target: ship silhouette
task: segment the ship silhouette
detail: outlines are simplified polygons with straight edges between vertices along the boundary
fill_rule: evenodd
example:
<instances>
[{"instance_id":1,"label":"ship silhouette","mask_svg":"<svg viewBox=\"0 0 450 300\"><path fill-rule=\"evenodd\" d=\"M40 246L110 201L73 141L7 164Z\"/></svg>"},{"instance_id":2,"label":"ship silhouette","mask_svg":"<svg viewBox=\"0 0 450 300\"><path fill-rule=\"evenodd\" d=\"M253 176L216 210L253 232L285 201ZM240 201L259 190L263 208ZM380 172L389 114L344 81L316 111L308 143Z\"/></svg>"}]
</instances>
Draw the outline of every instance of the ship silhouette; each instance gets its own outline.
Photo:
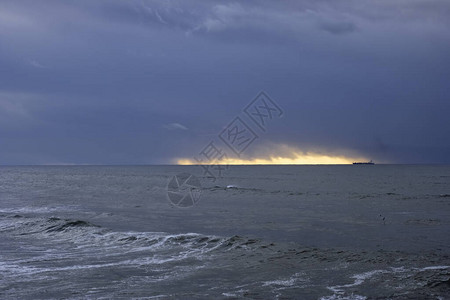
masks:
<instances>
[{"instance_id":1,"label":"ship silhouette","mask_svg":"<svg viewBox=\"0 0 450 300\"><path fill-rule=\"evenodd\" d=\"M353 162L353 165L374 165L375 163L371 160L368 162Z\"/></svg>"}]
</instances>

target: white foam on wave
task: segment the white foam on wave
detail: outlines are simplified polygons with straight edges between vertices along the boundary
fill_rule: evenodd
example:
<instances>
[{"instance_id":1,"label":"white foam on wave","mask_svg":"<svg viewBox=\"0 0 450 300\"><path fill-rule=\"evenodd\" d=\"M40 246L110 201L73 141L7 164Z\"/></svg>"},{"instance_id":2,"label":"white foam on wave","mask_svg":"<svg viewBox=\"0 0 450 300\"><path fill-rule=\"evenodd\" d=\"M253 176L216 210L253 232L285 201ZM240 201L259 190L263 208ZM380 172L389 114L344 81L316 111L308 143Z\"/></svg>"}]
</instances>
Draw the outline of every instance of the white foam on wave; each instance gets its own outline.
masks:
<instances>
[{"instance_id":1,"label":"white foam on wave","mask_svg":"<svg viewBox=\"0 0 450 300\"><path fill-rule=\"evenodd\" d=\"M388 271L384 270L375 270L355 275L354 274L351 278L355 279L353 283L343 285L339 285L328 287L328 289L336 293L343 293L345 288L353 287L356 286L360 285L365 281L375 276L376 275L384 273L388 273Z\"/></svg>"},{"instance_id":2,"label":"white foam on wave","mask_svg":"<svg viewBox=\"0 0 450 300\"><path fill-rule=\"evenodd\" d=\"M0 213L17 213L15 214L24 213L42 213L59 212L78 211L80 207L73 205L66 205L62 206L40 207L26 206L26 207L4 208L0 209Z\"/></svg>"},{"instance_id":3,"label":"white foam on wave","mask_svg":"<svg viewBox=\"0 0 450 300\"><path fill-rule=\"evenodd\" d=\"M244 293L248 291L249 290L244 289L240 289L234 292L223 292L222 295L226 297L241 298Z\"/></svg>"},{"instance_id":4,"label":"white foam on wave","mask_svg":"<svg viewBox=\"0 0 450 300\"><path fill-rule=\"evenodd\" d=\"M77 249L88 248L92 247L92 245L103 246L108 249L117 246L125 251L134 252L146 251L151 249L170 248L176 247L202 253L211 251L223 245L227 239L212 235L205 235L197 233L190 233L172 234L161 232L116 232L82 221L69 219L49 218L2 218L0 221L0 230L12 230L19 235L27 235L34 234L43 238L51 238L53 242L64 242L68 240L74 243Z\"/></svg>"},{"instance_id":5,"label":"white foam on wave","mask_svg":"<svg viewBox=\"0 0 450 300\"><path fill-rule=\"evenodd\" d=\"M215 236L208 236L196 233L176 234L170 234L159 232L112 232L100 227L93 226L70 227L69 231L64 230L48 232L47 227L51 225L63 226L72 220L57 219L53 220L43 218L11 218L0 221L0 228L16 230L17 237L28 239L30 235L20 235L20 233L33 231L36 227L33 237L50 241L43 248L50 244L55 246L44 251L39 246L37 250L41 255L31 258L15 260L0 264L0 271L11 276L30 276L37 275L42 278L56 273L69 271L108 268L121 266L150 267L173 263L177 264L181 261L189 259L203 260L212 257L204 254L216 249L225 243L226 239ZM52 267L41 267L40 264L45 261L53 261L63 263L67 260L71 261L75 258L82 257L84 261L95 260L99 257L104 257L103 262L99 263ZM142 256L137 259L116 260L121 256L127 257L130 253L143 252ZM58 246L65 245L68 240L74 244L70 251Z\"/></svg>"},{"instance_id":6,"label":"white foam on wave","mask_svg":"<svg viewBox=\"0 0 450 300\"><path fill-rule=\"evenodd\" d=\"M27 218L6 218L0 220L0 230L14 231L19 235L23 234L27 235L32 234L46 238L51 238L53 242L64 242L69 240L75 244L76 249L90 249L92 245L103 246L104 249L121 248L122 252L126 252L130 253L177 247L181 249L186 249L186 252L180 251L182 253L189 253L193 252L202 253L209 252L218 248L225 242L225 239L215 236L208 236L196 233L169 234L162 232L115 232L87 223L81 226L70 226L64 229L64 225L79 221L67 219ZM51 225L57 230L52 230ZM217 241L211 243L212 239ZM63 228L58 231L58 227Z\"/></svg>"},{"instance_id":7,"label":"white foam on wave","mask_svg":"<svg viewBox=\"0 0 450 300\"><path fill-rule=\"evenodd\" d=\"M137 268L138 267L163 264L167 262L178 261L184 259L185 255L180 255L178 256L171 256L166 258L150 257L143 257L135 259L130 259L113 262L108 262L82 265L84 264L56 267L44 267L24 265L23 262L0 262L0 272L9 277L18 276L22 277L25 276L33 277L37 275L43 275L48 278L53 273L94 269L108 268L113 267L124 266L128 267L132 266ZM160 277L157 281L161 281L170 277L169 275ZM32 263L29 259L26 263ZM66 257L58 257L63 259ZM191 267L195 269L199 267ZM36 262L42 261L41 259Z\"/></svg>"},{"instance_id":8,"label":"white foam on wave","mask_svg":"<svg viewBox=\"0 0 450 300\"><path fill-rule=\"evenodd\" d=\"M450 268L450 266L429 266L431 267L426 267L419 269L420 271L435 270L441 270Z\"/></svg>"},{"instance_id":9,"label":"white foam on wave","mask_svg":"<svg viewBox=\"0 0 450 300\"><path fill-rule=\"evenodd\" d=\"M333 294L335 295L321 297L320 300L366 300L367 298L367 297L359 295L352 294L347 296L339 295Z\"/></svg>"},{"instance_id":10,"label":"white foam on wave","mask_svg":"<svg viewBox=\"0 0 450 300\"><path fill-rule=\"evenodd\" d=\"M226 188L229 189L238 189L238 186L236 185L227 185Z\"/></svg>"},{"instance_id":11,"label":"white foam on wave","mask_svg":"<svg viewBox=\"0 0 450 300\"><path fill-rule=\"evenodd\" d=\"M225 293L222 293L223 296L230 297L237 297L237 294L224 292Z\"/></svg>"},{"instance_id":12,"label":"white foam on wave","mask_svg":"<svg viewBox=\"0 0 450 300\"><path fill-rule=\"evenodd\" d=\"M306 278L304 273L300 272L301 273L296 273L291 276L292 277L263 282L262 286L274 286L276 291L277 290L281 290L286 289L293 287L304 287L306 282L308 282L308 279Z\"/></svg>"},{"instance_id":13,"label":"white foam on wave","mask_svg":"<svg viewBox=\"0 0 450 300\"><path fill-rule=\"evenodd\" d=\"M376 276L381 274L402 273L421 272L433 270L444 270L450 268L450 266L428 266L430 267L416 268L396 267L392 267L386 270L375 270L358 274L351 276L352 279L354 279L354 282L349 284L332 286L327 288L335 293L330 296L326 296L321 298L321 300L338 300L351 299L353 300L366 299L366 297L358 295L345 295L345 289L357 286L362 284L366 281Z\"/></svg>"},{"instance_id":14,"label":"white foam on wave","mask_svg":"<svg viewBox=\"0 0 450 300\"><path fill-rule=\"evenodd\" d=\"M162 233L137 233L133 232L123 233L111 232L103 235L93 234L85 235L83 234L73 240L78 244L77 249L90 253L93 245L103 245L104 255L108 255L110 252L122 254L129 254L141 252L147 252L152 257L147 257L140 262L140 264L151 265L158 265L193 258L198 260L202 260L206 258L205 254L210 252L218 248L225 242L221 239L213 245L209 245L207 241L212 238L194 233L187 234L169 235ZM120 240L125 240L131 237L135 237L137 242L144 243L140 245L132 242L126 244L120 244ZM198 243L198 238L208 238L208 240L202 243ZM191 238L193 239L182 242L176 240L178 239L184 239ZM166 250L170 250L170 253L164 253ZM145 243L151 243L146 246Z\"/></svg>"},{"instance_id":15,"label":"white foam on wave","mask_svg":"<svg viewBox=\"0 0 450 300\"><path fill-rule=\"evenodd\" d=\"M267 281L263 283L263 286L273 285L286 286L286 287L293 286L297 280L296 278L292 278L285 280L281 280Z\"/></svg>"}]
</instances>

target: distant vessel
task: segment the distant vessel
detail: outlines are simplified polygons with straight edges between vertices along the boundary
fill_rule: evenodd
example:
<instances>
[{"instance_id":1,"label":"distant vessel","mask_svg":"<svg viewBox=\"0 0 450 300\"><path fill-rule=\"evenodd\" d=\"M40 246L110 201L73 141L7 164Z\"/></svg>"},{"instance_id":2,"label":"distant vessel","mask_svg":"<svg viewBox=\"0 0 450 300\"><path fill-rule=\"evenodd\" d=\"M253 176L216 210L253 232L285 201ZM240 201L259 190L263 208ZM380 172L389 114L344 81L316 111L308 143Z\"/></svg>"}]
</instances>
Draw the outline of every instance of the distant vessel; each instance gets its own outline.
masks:
<instances>
[{"instance_id":1,"label":"distant vessel","mask_svg":"<svg viewBox=\"0 0 450 300\"><path fill-rule=\"evenodd\" d=\"M374 165L375 163L371 160L368 162L353 162L353 165Z\"/></svg>"}]
</instances>

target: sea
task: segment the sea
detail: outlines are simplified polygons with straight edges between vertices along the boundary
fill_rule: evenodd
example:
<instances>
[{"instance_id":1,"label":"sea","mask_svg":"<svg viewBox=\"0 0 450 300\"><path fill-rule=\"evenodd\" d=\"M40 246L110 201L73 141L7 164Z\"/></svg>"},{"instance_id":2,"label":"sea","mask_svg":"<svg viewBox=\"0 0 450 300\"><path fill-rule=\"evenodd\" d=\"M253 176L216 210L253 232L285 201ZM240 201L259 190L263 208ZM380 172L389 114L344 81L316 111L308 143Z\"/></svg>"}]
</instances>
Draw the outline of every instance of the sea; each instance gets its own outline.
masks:
<instances>
[{"instance_id":1,"label":"sea","mask_svg":"<svg viewBox=\"0 0 450 300\"><path fill-rule=\"evenodd\" d=\"M220 178L209 177L202 166L4 166L0 167L0 299L315 299L326 300L351 299L450 299L450 165L438 165L230 166L223 170Z\"/></svg>"}]
</instances>

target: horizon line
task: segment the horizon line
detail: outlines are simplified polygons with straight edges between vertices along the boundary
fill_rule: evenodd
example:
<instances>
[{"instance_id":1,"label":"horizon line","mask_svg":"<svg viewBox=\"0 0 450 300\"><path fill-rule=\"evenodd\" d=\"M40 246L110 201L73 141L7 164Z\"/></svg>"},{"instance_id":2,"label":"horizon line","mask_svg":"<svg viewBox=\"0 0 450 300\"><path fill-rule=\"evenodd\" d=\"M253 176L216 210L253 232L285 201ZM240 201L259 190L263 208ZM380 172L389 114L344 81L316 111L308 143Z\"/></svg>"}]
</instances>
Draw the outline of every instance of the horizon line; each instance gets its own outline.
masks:
<instances>
[{"instance_id":1,"label":"horizon line","mask_svg":"<svg viewBox=\"0 0 450 300\"><path fill-rule=\"evenodd\" d=\"M89 164L72 164L68 163L66 164L63 163L59 164L0 164L0 167L22 167L45 166L106 166L193 166L214 165L218 165L216 164L191 164L187 165L179 164L167 164L163 163L145 164L95 164L97 163ZM346 164L219 164L223 166L353 166L353 163L348 163ZM376 163L373 165L450 165L450 163Z\"/></svg>"}]
</instances>

